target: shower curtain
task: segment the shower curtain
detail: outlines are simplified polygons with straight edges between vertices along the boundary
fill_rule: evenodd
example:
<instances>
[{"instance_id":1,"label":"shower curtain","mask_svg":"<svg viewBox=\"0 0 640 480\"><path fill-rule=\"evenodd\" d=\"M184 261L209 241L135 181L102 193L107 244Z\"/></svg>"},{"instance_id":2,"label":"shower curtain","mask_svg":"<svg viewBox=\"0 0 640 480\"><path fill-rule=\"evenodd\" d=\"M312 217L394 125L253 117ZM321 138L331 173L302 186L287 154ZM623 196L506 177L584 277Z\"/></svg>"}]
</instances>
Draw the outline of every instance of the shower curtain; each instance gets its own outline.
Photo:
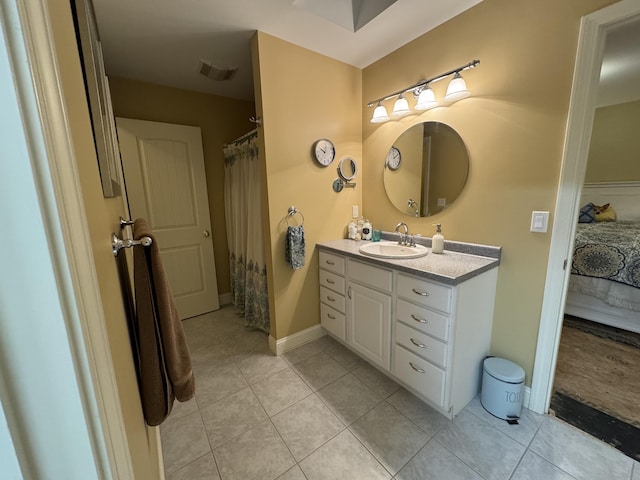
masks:
<instances>
[{"instance_id":1,"label":"shower curtain","mask_svg":"<svg viewBox=\"0 0 640 480\"><path fill-rule=\"evenodd\" d=\"M232 143L224 146L225 177L224 183L225 214L230 260L231 292L234 306L244 315L246 326L257 328L269 333L269 315L265 259L264 255L261 213L262 200L258 158L257 133L255 130Z\"/></svg>"}]
</instances>

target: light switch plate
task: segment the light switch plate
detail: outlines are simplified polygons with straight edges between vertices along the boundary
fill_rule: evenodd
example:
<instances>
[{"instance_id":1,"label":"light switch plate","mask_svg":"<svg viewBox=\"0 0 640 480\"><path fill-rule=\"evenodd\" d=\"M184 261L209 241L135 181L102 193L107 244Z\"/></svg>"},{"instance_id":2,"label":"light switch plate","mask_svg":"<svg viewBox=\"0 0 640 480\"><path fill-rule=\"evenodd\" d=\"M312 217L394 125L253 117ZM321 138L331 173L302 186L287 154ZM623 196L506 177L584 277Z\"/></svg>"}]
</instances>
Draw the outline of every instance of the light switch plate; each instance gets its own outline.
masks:
<instances>
[{"instance_id":1,"label":"light switch plate","mask_svg":"<svg viewBox=\"0 0 640 480\"><path fill-rule=\"evenodd\" d=\"M352 218L358 218L359 216L359 209L358 205L353 205L352 208Z\"/></svg>"},{"instance_id":2,"label":"light switch plate","mask_svg":"<svg viewBox=\"0 0 640 480\"><path fill-rule=\"evenodd\" d=\"M530 231L538 233L546 233L548 228L549 212L547 211L533 211L532 214Z\"/></svg>"}]
</instances>

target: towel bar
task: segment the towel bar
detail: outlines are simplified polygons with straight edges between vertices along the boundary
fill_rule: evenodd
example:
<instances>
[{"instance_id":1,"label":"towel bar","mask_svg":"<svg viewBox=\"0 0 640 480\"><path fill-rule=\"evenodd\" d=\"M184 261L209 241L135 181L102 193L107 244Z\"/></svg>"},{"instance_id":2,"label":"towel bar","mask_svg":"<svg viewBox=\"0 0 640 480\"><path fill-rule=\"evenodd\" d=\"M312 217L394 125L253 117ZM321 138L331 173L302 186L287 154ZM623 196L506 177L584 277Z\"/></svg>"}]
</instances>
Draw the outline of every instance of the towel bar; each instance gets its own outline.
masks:
<instances>
[{"instance_id":1,"label":"towel bar","mask_svg":"<svg viewBox=\"0 0 640 480\"><path fill-rule=\"evenodd\" d=\"M130 248L134 246L141 245L147 247L152 244L152 239L146 236L141 238L140 240L126 239L121 239L114 233L112 233L112 249L114 256L117 256L120 250L124 248Z\"/></svg>"},{"instance_id":2,"label":"towel bar","mask_svg":"<svg viewBox=\"0 0 640 480\"><path fill-rule=\"evenodd\" d=\"M287 225L289 225L289 217L291 217L297 214L301 215L302 221L301 225L305 224L304 223L304 215L294 206L289 206L288 211L286 219Z\"/></svg>"}]
</instances>

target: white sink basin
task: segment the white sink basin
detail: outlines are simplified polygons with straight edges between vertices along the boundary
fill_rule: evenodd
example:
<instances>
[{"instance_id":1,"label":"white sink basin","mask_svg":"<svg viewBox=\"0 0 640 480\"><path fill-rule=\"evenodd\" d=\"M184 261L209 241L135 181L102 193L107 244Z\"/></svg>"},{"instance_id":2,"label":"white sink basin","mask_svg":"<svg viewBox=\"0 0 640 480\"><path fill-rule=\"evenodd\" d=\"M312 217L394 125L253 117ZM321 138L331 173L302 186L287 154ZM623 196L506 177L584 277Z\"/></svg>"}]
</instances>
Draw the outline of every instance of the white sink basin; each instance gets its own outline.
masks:
<instances>
[{"instance_id":1,"label":"white sink basin","mask_svg":"<svg viewBox=\"0 0 640 480\"><path fill-rule=\"evenodd\" d=\"M359 249L362 254L374 257L382 258L403 259L418 258L427 255L428 249L421 245L412 246L400 245L393 241L383 241L379 242L364 243Z\"/></svg>"}]
</instances>

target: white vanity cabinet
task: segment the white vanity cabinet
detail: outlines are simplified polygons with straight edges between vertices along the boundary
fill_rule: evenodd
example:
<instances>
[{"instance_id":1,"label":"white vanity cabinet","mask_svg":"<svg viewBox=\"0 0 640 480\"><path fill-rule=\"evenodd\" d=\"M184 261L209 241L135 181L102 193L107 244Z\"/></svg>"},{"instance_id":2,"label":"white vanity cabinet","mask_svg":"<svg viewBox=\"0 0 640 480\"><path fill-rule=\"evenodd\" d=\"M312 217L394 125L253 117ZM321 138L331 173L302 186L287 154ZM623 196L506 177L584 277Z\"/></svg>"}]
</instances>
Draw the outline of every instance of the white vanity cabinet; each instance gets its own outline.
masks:
<instances>
[{"instance_id":1,"label":"white vanity cabinet","mask_svg":"<svg viewBox=\"0 0 640 480\"><path fill-rule=\"evenodd\" d=\"M398 273L396 286L395 333L393 351L392 374L413 391L430 402L448 416L453 417L479 393L482 361L489 353L495 294L498 270L494 268L454 286L448 286L402 273Z\"/></svg>"},{"instance_id":2,"label":"white vanity cabinet","mask_svg":"<svg viewBox=\"0 0 640 480\"><path fill-rule=\"evenodd\" d=\"M346 297L345 299L346 285L345 275L346 269L346 257L322 251L319 253L319 261L320 301L321 325L331 334L344 342L346 338Z\"/></svg>"},{"instance_id":3,"label":"white vanity cabinet","mask_svg":"<svg viewBox=\"0 0 640 480\"><path fill-rule=\"evenodd\" d=\"M392 263L368 262L366 257L340 254L334 250L328 251L320 248L320 289L322 326L333 336L449 418L454 418L479 392L483 360L489 353L497 277L497 260L488 259L486 265L492 266L467 276L461 281L440 281L397 267Z\"/></svg>"},{"instance_id":4,"label":"white vanity cabinet","mask_svg":"<svg viewBox=\"0 0 640 480\"><path fill-rule=\"evenodd\" d=\"M346 321L347 325L347 343L357 352L376 365L388 371L390 367L392 308L392 283L393 275L391 270L380 268L356 261L347 258L347 301L348 305Z\"/></svg>"}]
</instances>

